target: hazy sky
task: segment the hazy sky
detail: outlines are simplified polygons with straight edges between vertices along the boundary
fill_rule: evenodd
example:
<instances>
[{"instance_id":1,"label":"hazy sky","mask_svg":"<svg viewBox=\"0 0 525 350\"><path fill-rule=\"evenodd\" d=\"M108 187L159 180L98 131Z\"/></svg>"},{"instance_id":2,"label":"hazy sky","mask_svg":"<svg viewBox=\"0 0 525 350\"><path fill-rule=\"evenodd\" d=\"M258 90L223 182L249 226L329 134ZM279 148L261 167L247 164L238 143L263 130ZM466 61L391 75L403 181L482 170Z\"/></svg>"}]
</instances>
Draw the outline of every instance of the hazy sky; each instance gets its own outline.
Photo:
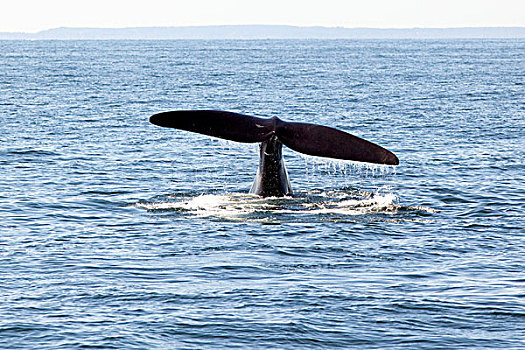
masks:
<instances>
[{"instance_id":1,"label":"hazy sky","mask_svg":"<svg viewBox=\"0 0 525 350\"><path fill-rule=\"evenodd\" d=\"M225 24L281 24L307 26L377 27L384 28L415 27L505 26L525 26L525 0L498 0L494 1L478 0L319 0L315 1L301 0L140 0L4 0L0 6L0 31L12 31L35 32L40 30L64 26L71 27L114 27L212 25Z\"/></svg>"}]
</instances>

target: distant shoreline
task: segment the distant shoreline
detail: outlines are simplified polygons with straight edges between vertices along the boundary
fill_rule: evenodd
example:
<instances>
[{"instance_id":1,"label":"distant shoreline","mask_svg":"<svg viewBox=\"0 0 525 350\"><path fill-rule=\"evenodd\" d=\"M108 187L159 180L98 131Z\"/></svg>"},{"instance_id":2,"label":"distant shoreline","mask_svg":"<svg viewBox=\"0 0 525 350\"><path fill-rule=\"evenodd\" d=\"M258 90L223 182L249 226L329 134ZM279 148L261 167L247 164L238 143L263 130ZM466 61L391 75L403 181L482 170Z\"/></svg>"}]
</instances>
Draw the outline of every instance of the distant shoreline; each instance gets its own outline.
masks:
<instances>
[{"instance_id":1,"label":"distant shoreline","mask_svg":"<svg viewBox=\"0 0 525 350\"><path fill-rule=\"evenodd\" d=\"M236 40L271 39L525 39L525 27L481 27L435 28L367 28L321 27L306 27L279 25L217 25L214 26L147 27L113 28L77 28L69 27L55 28L32 33L0 32L0 40L142 40L213 39Z\"/></svg>"}]
</instances>

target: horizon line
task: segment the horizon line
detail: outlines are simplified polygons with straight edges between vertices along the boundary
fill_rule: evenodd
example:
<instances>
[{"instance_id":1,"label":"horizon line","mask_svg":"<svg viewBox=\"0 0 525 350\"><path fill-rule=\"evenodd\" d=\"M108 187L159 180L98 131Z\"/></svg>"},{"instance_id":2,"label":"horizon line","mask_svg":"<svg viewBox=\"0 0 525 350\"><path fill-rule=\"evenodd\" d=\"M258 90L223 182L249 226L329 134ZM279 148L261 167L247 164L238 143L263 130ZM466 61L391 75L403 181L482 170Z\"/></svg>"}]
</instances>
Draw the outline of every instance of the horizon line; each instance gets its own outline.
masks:
<instances>
[{"instance_id":1,"label":"horizon line","mask_svg":"<svg viewBox=\"0 0 525 350\"><path fill-rule=\"evenodd\" d=\"M227 24L225 25L164 26L120 27L116 28L96 27L56 27L32 33L22 32L0 32L0 40L156 40L197 39L211 40L215 39L228 40L285 39L525 39L525 27L506 27L502 26L486 27L420 27L398 28L358 27L294 26L295 25Z\"/></svg>"},{"instance_id":2,"label":"horizon line","mask_svg":"<svg viewBox=\"0 0 525 350\"><path fill-rule=\"evenodd\" d=\"M36 34L48 31L60 29L94 29L111 30L134 29L168 28L182 28L215 27L280 27L303 28L345 29L394 30L439 29L437 30L460 29L525 29L525 25L521 26L494 25L472 26L458 26L444 27L434 26L430 27L418 26L394 27L360 26L350 27L338 25L334 26L320 25L302 25L280 24L204 24L200 25L173 25L151 26L124 26L114 27L92 26L65 26L51 27L34 31L0 31L0 33L7 34Z\"/></svg>"}]
</instances>

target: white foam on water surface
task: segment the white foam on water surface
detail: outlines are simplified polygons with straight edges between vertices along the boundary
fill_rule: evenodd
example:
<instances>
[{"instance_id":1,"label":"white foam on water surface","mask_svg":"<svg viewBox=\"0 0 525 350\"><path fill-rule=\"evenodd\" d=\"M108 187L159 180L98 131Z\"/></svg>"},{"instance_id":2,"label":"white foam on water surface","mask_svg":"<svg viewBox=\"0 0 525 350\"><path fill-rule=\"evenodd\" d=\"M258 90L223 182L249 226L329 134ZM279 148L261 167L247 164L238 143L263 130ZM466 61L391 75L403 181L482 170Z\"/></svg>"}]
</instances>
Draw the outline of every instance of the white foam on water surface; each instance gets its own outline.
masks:
<instances>
[{"instance_id":1,"label":"white foam on water surface","mask_svg":"<svg viewBox=\"0 0 525 350\"><path fill-rule=\"evenodd\" d=\"M242 193L218 194L204 194L193 197L168 197L164 200L156 202L141 202L133 206L151 211L171 211L199 217L214 217L235 220L260 221L271 220L284 220L293 222L294 218L305 220L315 220L316 216L327 216L334 215L338 217L353 217L361 215L395 215L400 211L431 213L436 212L430 208L418 207L403 207L398 204L399 200L397 195L384 189L380 189L375 193L360 191L350 194L341 190L311 192L300 195L298 197L264 198L254 195Z\"/></svg>"},{"instance_id":2,"label":"white foam on water surface","mask_svg":"<svg viewBox=\"0 0 525 350\"><path fill-rule=\"evenodd\" d=\"M152 211L176 211L187 212L194 215L201 216L234 217L240 216L252 213L258 210L264 210L265 204L260 197L246 194L203 194L196 197L183 199L178 201L155 202L147 203L140 203L136 204L137 207Z\"/></svg>"}]
</instances>

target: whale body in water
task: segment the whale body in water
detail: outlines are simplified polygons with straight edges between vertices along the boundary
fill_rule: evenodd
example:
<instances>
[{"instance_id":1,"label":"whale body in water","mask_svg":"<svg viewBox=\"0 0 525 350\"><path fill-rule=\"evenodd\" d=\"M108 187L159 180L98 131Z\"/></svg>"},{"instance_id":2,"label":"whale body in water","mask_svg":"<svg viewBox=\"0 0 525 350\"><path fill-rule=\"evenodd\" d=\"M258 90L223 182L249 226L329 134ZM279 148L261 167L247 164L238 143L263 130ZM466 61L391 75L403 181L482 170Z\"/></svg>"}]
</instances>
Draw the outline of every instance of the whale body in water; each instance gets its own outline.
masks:
<instances>
[{"instance_id":1,"label":"whale body in water","mask_svg":"<svg viewBox=\"0 0 525 350\"><path fill-rule=\"evenodd\" d=\"M237 142L250 143L260 143L260 161L256 176L250 192L265 197L280 197L293 195L292 189L282 155L282 145L286 146L293 150L307 155L379 164L394 165L400 164L398 158L391 152L380 146L340 130L316 124L292 122L286 122L276 117L268 118L260 118L232 112L211 110L182 110L158 113L150 117L150 122L159 126L179 129Z\"/></svg>"}]
</instances>

